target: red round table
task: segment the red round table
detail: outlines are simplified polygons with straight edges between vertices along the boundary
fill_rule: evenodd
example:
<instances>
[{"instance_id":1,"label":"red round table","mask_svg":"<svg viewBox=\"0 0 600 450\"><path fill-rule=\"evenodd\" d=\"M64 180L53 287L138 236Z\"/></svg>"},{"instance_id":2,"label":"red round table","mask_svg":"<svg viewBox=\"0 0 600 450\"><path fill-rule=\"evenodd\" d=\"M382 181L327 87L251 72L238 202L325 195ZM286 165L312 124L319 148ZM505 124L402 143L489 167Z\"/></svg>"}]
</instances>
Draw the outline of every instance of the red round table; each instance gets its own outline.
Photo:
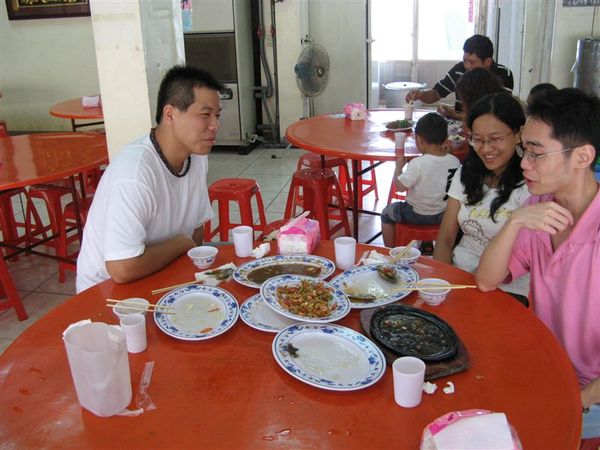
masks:
<instances>
[{"instance_id":1,"label":"red round table","mask_svg":"<svg viewBox=\"0 0 600 450\"><path fill-rule=\"evenodd\" d=\"M438 307L421 306L450 322L470 353L471 369L435 381L441 386L434 395L425 395L420 406L405 410L394 403L391 368L376 385L354 392L332 392L309 386L286 374L273 359L271 345L274 335L250 328L240 320L223 335L206 341L190 342L175 340L158 330L149 313L147 322L148 350L129 357L134 392L146 361L155 361L154 375L148 392L158 409L133 417L99 418L78 406L61 334L69 324L82 319L118 323L111 310L104 305L107 298L146 297L154 304L160 296L150 296L150 290L191 280L196 269L184 255L155 275L121 286L108 280L70 299L30 326L0 357L0 440L5 448L93 448L98 449L201 448L222 449L263 448L333 448L356 449L376 448L417 449L424 426L449 411L479 408L503 412L515 428L525 449L574 449L578 446L581 423L581 406L578 384L568 357L548 329L532 313L501 290L485 294L473 289L452 291L446 301ZM414 267L422 277L437 276L456 283L473 284L473 275L424 257ZM241 302L258 291L229 281L220 285ZM232 261L237 265L249 259L235 258L232 247L220 247L216 265ZM359 312L355 310L338 323L360 331ZM333 259L333 243L323 240L314 253ZM455 384L456 392L448 396L441 391L447 380ZM413 293L403 302L414 306L418 294ZM358 245L359 254L372 246Z\"/></svg>"},{"instance_id":2,"label":"red round table","mask_svg":"<svg viewBox=\"0 0 600 450\"><path fill-rule=\"evenodd\" d=\"M340 157L352 160L353 186L354 192L358 192L359 180L360 176L383 162L394 161L400 156L404 155L407 160L422 155L416 147L411 130L407 131L409 135L403 149L395 149L394 133L387 130L385 123L404 118L404 109L375 109L369 110L366 120L351 120L342 114L326 114L303 119L293 123L287 128L286 139L292 144L305 150L327 156ZM372 214L373 212L359 209L358 196L354 194L352 207L353 217L353 236L358 239L358 213L362 212ZM417 120L431 110L414 111L413 120ZM363 169L358 165L363 159L373 163L368 167ZM467 148L466 142L463 147L454 153L464 153Z\"/></svg>"},{"instance_id":3,"label":"red round table","mask_svg":"<svg viewBox=\"0 0 600 450\"><path fill-rule=\"evenodd\" d=\"M94 107L83 107L82 102L82 97L77 97L79 98L72 99L52 105L49 110L50 115L60 118L65 118L70 119L72 127L72 131L76 131L77 128L103 124L103 120L104 119L102 106ZM101 119L102 120L94 122L76 123L76 120L88 120Z\"/></svg>"}]
</instances>

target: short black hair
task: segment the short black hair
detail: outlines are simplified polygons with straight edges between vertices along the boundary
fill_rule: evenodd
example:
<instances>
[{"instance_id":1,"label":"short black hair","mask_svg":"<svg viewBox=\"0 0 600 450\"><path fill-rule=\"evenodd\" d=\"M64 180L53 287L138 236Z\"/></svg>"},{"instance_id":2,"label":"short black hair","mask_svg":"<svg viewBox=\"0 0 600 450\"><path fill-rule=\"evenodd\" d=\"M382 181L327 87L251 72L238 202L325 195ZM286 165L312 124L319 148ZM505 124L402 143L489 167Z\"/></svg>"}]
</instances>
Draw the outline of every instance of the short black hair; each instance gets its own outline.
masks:
<instances>
[{"instance_id":1,"label":"short black hair","mask_svg":"<svg viewBox=\"0 0 600 450\"><path fill-rule=\"evenodd\" d=\"M544 122L552 129L551 137L557 140L566 148L587 144L591 144L595 150L594 162L598 161L600 146L600 100L595 94L588 94L578 88L564 88L533 96L528 105L527 111L530 118ZM593 163L590 168L594 170Z\"/></svg>"},{"instance_id":2,"label":"short black hair","mask_svg":"<svg viewBox=\"0 0 600 450\"><path fill-rule=\"evenodd\" d=\"M161 122L164 108L167 104L172 105L181 111L187 111L188 107L195 101L194 88L199 88L204 87L218 91L223 90L223 85L215 79L211 73L193 66L189 66L175 65L166 74L161 82L158 94L157 103L156 120L157 124Z\"/></svg>"},{"instance_id":3,"label":"short black hair","mask_svg":"<svg viewBox=\"0 0 600 450\"><path fill-rule=\"evenodd\" d=\"M475 68L463 74L457 82L455 91L459 98L463 104L463 110L468 114L474 104L480 99L486 95L505 91L502 81L497 75L488 70L481 68Z\"/></svg>"},{"instance_id":4,"label":"short black hair","mask_svg":"<svg viewBox=\"0 0 600 450\"><path fill-rule=\"evenodd\" d=\"M470 54L476 54L477 57L483 60L489 57L493 58L494 49L493 48L493 44L489 38L483 35L475 34L466 40L463 46L463 52Z\"/></svg>"},{"instance_id":5,"label":"short black hair","mask_svg":"<svg viewBox=\"0 0 600 450\"><path fill-rule=\"evenodd\" d=\"M530 93L529 91L529 96L533 97L533 96L545 93L557 91L558 89L556 86L551 83L539 83L531 88Z\"/></svg>"},{"instance_id":6,"label":"short black hair","mask_svg":"<svg viewBox=\"0 0 600 450\"><path fill-rule=\"evenodd\" d=\"M448 125L446 120L439 114L432 112L425 115L418 120L415 129L415 135L419 136L430 144L443 144L448 137Z\"/></svg>"}]
</instances>

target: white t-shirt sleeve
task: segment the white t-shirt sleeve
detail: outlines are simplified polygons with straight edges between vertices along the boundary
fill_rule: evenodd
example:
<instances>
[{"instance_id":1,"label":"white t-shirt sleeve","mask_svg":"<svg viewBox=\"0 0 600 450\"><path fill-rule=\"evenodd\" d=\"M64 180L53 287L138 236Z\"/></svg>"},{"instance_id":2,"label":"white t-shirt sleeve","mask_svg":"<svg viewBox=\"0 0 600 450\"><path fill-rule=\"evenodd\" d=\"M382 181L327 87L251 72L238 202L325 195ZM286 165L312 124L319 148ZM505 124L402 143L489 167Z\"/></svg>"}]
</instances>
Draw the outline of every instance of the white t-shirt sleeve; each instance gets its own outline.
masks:
<instances>
[{"instance_id":1,"label":"white t-shirt sleeve","mask_svg":"<svg viewBox=\"0 0 600 450\"><path fill-rule=\"evenodd\" d=\"M454 174L450 187L448 191L448 196L453 198L461 202L465 199L464 187L461 182L461 175L462 167L459 167Z\"/></svg>"},{"instance_id":2,"label":"white t-shirt sleeve","mask_svg":"<svg viewBox=\"0 0 600 450\"><path fill-rule=\"evenodd\" d=\"M419 158L415 158L407 163L406 169L398 176L398 181L408 188L413 187L419 180L421 172L419 162Z\"/></svg>"},{"instance_id":3,"label":"white t-shirt sleeve","mask_svg":"<svg viewBox=\"0 0 600 450\"><path fill-rule=\"evenodd\" d=\"M108 207L105 212L104 219L104 226L105 230L102 244L105 261L128 259L138 256L144 252L147 238L147 225L153 216L156 207L154 197L147 187L132 181L115 182L109 189L108 196Z\"/></svg>"}]
</instances>

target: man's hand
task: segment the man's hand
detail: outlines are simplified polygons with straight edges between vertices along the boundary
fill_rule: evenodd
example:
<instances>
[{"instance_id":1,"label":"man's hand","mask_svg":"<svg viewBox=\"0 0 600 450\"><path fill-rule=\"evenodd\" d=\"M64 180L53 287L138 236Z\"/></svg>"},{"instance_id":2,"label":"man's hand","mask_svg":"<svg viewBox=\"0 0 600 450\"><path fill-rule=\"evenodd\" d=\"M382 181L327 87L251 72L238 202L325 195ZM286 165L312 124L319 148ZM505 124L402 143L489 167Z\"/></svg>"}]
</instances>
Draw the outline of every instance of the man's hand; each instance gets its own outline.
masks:
<instances>
[{"instance_id":1,"label":"man's hand","mask_svg":"<svg viewBox=\"0 0 600 450\"><path fill-rule=\"evenodd\" d=\"M421 90L412 90L406 95L405 99L407 103L410 103L421 99Z\"/></svg>"},{"instance_id":2,"label":"man's hand","mask_svg":"<svg viewBox=\"0 0 600 450\"><path fill-rule=\"evenodd\" d=\"M537 204L518 209L512 212L510 221L521 226L531 230L543 231L553 235L566 229L574 224L574 220L570 211L554 202L550 201Z\"/></svg>"}]
</instances>

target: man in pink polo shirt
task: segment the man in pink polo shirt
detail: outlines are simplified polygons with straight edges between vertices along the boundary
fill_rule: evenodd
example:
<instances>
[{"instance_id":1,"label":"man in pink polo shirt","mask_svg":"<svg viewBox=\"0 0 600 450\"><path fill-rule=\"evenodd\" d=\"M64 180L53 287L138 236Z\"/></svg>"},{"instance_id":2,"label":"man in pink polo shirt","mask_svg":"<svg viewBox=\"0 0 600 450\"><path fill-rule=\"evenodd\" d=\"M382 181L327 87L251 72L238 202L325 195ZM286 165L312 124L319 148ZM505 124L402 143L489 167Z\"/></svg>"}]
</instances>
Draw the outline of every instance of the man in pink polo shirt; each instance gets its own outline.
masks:
<instances>
[{"instance_id":1,"label":"man in pink polo shirt","mask_svg":"<svg viewBox=\"0 0 600 450\"><path fill-rule=\"evenodd\" d=\"M517 148L528 189L532 195L522 208L515 210L483 254L476 275L478 287L483 291L489 291L530 271L532 306L537 316L549 327L569 355L579 380L584 411L582 438L600 437L600 190L592 169L600 151L600 99L577 89L567 88L536 97L528 106L529 117L522 132L522 148Z\"/></svg>"}]
</instances>

